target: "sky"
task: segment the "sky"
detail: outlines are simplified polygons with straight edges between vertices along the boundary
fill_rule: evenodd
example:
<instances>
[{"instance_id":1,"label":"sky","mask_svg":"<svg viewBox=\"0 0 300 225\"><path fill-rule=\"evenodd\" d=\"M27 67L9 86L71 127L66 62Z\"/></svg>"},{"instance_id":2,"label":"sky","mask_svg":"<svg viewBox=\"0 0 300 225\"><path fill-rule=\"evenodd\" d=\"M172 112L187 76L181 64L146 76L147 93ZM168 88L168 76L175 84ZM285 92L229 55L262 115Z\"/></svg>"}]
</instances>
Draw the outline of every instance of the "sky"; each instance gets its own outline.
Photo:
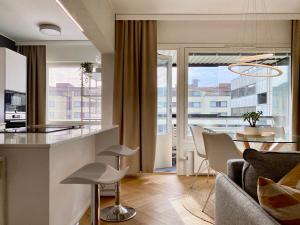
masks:
<instances>
[{"instance_id":1,"label":"sky","mask_svg":"<svg viewBox=\"0 0 300 225\"><path fill-rule=\"evenodd\" d=\"M218 86L219 83L229 83L234 79L238 78L240 76L236 74L235 74L228 70L228 68L224 66L220 66L218 67L189 67L189 78L188 83L191 84L194 79L199 80L198 85L202 87L209 87Z\"/></svg>"}]
</instances>

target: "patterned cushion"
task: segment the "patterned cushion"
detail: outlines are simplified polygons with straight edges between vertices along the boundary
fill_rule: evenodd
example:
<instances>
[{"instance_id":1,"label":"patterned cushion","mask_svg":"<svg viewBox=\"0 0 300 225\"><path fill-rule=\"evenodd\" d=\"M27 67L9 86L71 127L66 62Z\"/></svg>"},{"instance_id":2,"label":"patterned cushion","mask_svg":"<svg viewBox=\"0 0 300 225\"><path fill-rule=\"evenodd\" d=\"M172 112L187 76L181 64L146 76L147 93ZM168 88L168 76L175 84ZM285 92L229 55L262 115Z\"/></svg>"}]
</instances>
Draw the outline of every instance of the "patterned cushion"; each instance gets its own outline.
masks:
<instances>
[{"instance_id":1,"label":"patterned cushion","mask_svg":"<svg viewBox=\"0 0 300 225\"><path fill-rule=\"evenodd\" d=\"M294 168L278 182L279 184L288 186L292 188L299 189L300 191L300 163Z\"/></svg>"},{"instance_id":2,"label":"patterned cushion","mask_svg":"<svg viewBox=\"0 0 300 225\"><path fill-rule=\"evenodd\" d=\"M300 152L263 152L252 149L246 149L243 154L245 161L242 174L242 186L245 191L252 197L257 201L257 181L259 176L271 179L276 182L277 182L283 177L300 162Z\"/></svg>"},{"instance_id":3,"label":"patterned cushion","mask_svg":"<svg viewBox=\"0 0 300 225\"><path fill-rule=\"evenodd\" d=\"M257 192L260 205L269 213L283 225L300 225L300 190L294 189L287 186L282 185L278 184L271 180L263 177L259 177L258 182L258 187Z\"/></svg>"}]
</instances>

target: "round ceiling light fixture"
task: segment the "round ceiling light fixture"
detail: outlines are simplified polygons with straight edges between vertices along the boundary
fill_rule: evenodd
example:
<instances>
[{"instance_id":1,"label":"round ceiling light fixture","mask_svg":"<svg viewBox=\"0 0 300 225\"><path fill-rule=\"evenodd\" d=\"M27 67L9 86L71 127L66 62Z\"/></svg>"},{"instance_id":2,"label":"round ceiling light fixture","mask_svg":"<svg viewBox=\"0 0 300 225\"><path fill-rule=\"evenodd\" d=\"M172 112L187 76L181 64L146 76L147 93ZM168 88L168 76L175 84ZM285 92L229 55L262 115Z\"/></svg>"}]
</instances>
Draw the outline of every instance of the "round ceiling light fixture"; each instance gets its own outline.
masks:
<instances>
[{"instance_id":1,"label":"round ceiling light fixture","mask_svg":"<svg viewBox=\"0 0 300 225\"><path fill-rule=\"evenodd\" d=\"M268 23L270 20L266 18L262 20L261 16L268 15L266 0L244 0L245 10L243 14L244 18L243 31L240 36L242 37L236 43L245 43L245 45L241 44L238 44L237 47L244 47L240 50L241 54L247 47L250 43L250 47L254 47L255 51L250 52L254 55L240 57L236 62L229 65L228 69L232 72L242 76L265 77L274 77L282 75L283 71L277 66L280 61L280 57L276 57L275 49L259 49L259 35L266 39L263 43L272 43L272 26ZM265 21L264 29L259 29L259 25Z\"/></svg>"},{"instance_id":2,"label":"round ceiling light fixture","mask_svg":"<svg viewBox=\"0 0 300 225\"><path fill-rule=\"evenodd\" d=\"M228 67L229 70L234 73L238 74L242 76L262 77L274 77L279 76L283 74L283 71L280 69L276 67L269 65L262 64L256 63L247 63L249 62L241 63L230 64Z\"/></svg>"},{"instance_id":3,"label":"round ceiling light fixture","mask_svg":"<svg viewBox=\"0 0 300 225\"><path fill-rule=\"evenodd\" d=\"M46 35L51 36L59 36L61 33L61 28L59 26L52 24L40 24L39 27L40 32Z\"/></svg>"}]
</instances>

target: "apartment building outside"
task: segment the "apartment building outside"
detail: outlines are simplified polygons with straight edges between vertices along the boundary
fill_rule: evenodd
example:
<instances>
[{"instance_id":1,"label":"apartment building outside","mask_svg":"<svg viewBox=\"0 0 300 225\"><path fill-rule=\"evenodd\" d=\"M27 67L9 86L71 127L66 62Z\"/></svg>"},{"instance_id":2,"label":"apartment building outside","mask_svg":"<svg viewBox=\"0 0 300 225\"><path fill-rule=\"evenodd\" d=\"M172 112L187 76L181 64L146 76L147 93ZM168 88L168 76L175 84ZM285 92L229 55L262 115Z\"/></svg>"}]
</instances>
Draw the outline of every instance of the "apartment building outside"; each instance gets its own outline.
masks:
<instances>
[{"instance_id":1,"label":"apartment building outside","mask_svg":"<svg viewBox=\"0 0 300 225\"><path fill-rule=\"evenodd\" d=\"M81 97L81 87L76 87L69 83L57 83L56 86L49 86L48 97L48 121L75 121L88 120L97 121L101 119L101 96L98 94L101 93L101 88L96 88L84 89L85 96Z\"/></svg>"}]
</instances>

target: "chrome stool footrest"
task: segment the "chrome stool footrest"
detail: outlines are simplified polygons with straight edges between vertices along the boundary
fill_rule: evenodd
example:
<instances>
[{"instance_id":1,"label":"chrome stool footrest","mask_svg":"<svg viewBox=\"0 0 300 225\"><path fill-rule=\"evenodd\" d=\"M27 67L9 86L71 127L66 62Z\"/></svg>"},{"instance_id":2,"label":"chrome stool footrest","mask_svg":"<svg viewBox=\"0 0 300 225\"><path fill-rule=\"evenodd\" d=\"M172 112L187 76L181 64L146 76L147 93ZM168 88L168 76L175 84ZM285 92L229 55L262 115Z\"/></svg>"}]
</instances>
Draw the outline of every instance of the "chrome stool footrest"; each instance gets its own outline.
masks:
<instances>
[{"instance_id":1,"label":"chrome stool footrest","mask_svg":"<svg viewBox=\"0 0 300 225\"><path fill-rule=\"evenodd\" d=\"M122 206L120 203L120 205L116 205L101 209L100 212L100 216L103 221L112 222L120 222L128 220L132 218L136 215L136 211L134 208L126 206Z\"/></svg>"}]
</instances>

